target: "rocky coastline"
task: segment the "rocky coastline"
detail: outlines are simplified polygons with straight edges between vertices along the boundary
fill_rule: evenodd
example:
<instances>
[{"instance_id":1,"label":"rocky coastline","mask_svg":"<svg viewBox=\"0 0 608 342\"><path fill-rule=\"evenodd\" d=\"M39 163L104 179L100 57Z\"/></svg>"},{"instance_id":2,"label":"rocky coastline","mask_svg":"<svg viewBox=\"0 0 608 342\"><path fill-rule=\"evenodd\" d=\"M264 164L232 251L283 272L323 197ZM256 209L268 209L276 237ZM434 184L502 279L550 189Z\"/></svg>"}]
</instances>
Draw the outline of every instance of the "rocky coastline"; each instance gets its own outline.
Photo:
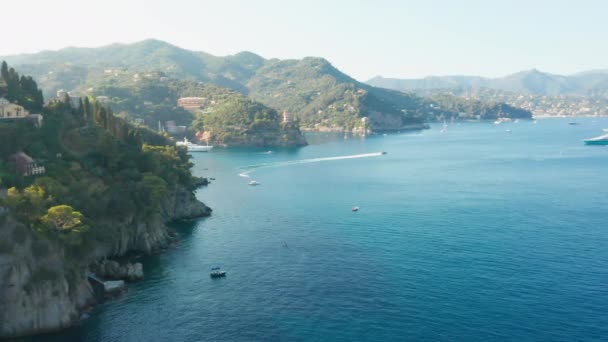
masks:
<instances>
[{"instance_id":1,"label":"rocky coastline","mask_svg":"<svg viewBox=\"0 0 608 342\"><path fill-rule=\"evenodd\" d=\"M307 132L334 133L350 133L354 134L367 135L375 133L403 131L422 130L431 128L427 123L420 123L418 124L410 124L393 126L393 127L390 126L374 128L369 128L357 127L352 129L348 129L344 127L340 126L326 126L306 127L302 127L300 131Z\"/></svg>"},{"instance_id":2,"label":"rocky coastline","mask_svg":"<svg viewBox=\"0 0 608 342\"><path fill-rule=\"evenodd\" d=\"M66 256L66 252L62 247L38 237L8 215L2 216L0 223L0 245L0 338L17 337L52 332L67 328L77 323L96 302L95 292L88 276L96 273L104 279L115 279L119 281L136 281L143 278L143 265L139 263L120 264L112 259L121 257L130 252L149 254L167 247L175 238L166 223L182 220L190 220L211 215L211 209L204 204L198 201L191 190L177 186L163 200L158 212L152 216L135 214L122 218L120 222L112 221L104 222L113 232L111 238L96 244L86 255L87 263L80 261L77 265L89 265L76 267Z\"/></svg>"}]
</instances>

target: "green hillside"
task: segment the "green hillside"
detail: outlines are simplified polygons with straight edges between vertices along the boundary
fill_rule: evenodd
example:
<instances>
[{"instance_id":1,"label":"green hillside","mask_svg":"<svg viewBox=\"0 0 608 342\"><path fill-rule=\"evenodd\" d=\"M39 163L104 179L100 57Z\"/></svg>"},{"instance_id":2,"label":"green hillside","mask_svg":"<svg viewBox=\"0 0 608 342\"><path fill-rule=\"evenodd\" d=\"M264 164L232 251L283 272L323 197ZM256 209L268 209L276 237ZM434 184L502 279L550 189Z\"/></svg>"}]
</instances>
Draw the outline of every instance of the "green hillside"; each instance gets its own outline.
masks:
<instances>
[{"instance_id":1,"label":"green hillside","mask_svg":"<svg viewBox=\"0 0 608 342\"><path fill-rule=\"evenodd\" d=\"M185 133L190 139L195 139L194 134L200 132L207 132L207 142L230 146L298 146L306 144L297 122L292 122L288 125L281 125L282 118L276 111L250 99L235 91L214 85L191 81L170 79L160 72L141 73L118 72L109 74L101 74L94 78L89 79L83 89L88 93L99 97L103 96L108 98L107 102L119 116L134 122L142 123L156 130L159 122L163 125L168 121L175 121L176 125L188 127ZM199 108L191 111L185 110L177 105L178 99L183 97L196 97L204 99Z\"/></svg>"},{"instance_id":2,"label":"green hillside","mask_svg":"<svg viewBox=\"0 0 608 342\"><path fill-rule=\"evenodd\" d=\"M131 44L115 44L98 48L70 48L57 51L46 51L41 53L5 57L10 61L38 77L41 85L47 95L53 95L60 87L67 90L92 88L98 94L98 88L115 86L105 76L112 75L116 77L158 73L170 78L195 81L231 89L273 108L279 112L288 111L294 117L299 119L302 127L310 129L347 130L399 130L408 128L421 127L424 122L435 118L438 110L432 110L431 103L415 95L375 87L359 82L336 69L326 59L309 57L299 60L267 60L250 52L244 52L224 57L213 56L206 53L186 50L157 40L148 40Z\"/></svg>"}]
</instances>

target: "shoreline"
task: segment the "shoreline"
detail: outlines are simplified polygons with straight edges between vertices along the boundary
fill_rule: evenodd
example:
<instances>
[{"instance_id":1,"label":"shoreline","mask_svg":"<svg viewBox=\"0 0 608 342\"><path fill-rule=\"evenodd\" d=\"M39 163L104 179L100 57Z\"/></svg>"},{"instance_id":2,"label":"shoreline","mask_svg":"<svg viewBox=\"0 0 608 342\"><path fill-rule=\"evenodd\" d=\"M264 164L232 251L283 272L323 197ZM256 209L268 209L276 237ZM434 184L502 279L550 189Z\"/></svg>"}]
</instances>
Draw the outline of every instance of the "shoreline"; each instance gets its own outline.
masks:
<instances>
[{"instance_id":1,"label":"shoreline","mask_svg":"<svg viewBox=\"0 0 608 342\"><path fill-rule=\"evenodd\" d=\"M374 128L360 129L356 128L351 130L349 130L343 127L329 127L325 126L315 127L302 127L299 129L303 132L328 133L347 133L367 135L369 134L389 132L405 131L420 130L429 129L430 127L429 123L422 123L418 124L412 124L404 125L400 127L388 129L372 129Z\"/></svg>"},{"instance_id":2,"label":"shoreline","mask_svg":"<svg viewBox=\"0 0 608 342\"><path fill-rule=\"evenodd\" d=\"M556 118L608 118L608 115L535 115L531 118L535 119Z\"/></svg>"}]
</instances>

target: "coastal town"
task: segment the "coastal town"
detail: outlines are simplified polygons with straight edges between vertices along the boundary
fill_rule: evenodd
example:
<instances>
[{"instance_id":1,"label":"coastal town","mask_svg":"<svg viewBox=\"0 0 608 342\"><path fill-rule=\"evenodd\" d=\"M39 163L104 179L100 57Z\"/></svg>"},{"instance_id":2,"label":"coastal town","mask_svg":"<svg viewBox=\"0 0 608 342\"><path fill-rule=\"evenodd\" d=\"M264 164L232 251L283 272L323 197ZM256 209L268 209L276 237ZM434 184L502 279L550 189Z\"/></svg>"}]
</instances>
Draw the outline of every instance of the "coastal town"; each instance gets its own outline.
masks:
<instances>
[{"instance_id":1,"label":"coastal town","mask_svg":"<svg viewBox=\"0 0 608 342\"><path fill-rule=\"evenodd\" d=\"M608 116L608 94L576 95L540 95L528 93L519 93L486 88L469 88L467 89L442 89L421 91L422 95L426 95L447 94L460 97L469 100L469 99L494 102L503 102L515 107L531 111L536 118L549 117L597 117Z\"/></svg>"}]
</instances>

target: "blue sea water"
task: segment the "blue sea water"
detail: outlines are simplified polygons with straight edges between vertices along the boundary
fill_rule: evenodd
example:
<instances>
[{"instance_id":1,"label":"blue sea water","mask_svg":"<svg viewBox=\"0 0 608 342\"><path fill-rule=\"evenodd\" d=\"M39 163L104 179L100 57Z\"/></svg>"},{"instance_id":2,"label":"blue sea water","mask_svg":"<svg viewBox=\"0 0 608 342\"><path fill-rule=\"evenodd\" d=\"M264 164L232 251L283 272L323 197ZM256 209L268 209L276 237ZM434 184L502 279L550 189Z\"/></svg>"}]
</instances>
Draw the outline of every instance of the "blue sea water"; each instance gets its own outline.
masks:
<instances>
[{"instance_id":1,"label":"blue sea water","mask_svg":"<svg viewBox=\"0 0 608 342\"><path fill-rule=\"evenodd\" d=\"M194 174L217 178L211 185L198 191L196 196L214 209L212 217L177 227L182 237L178 247L163 254L145 259L146 280L132 285L127 295L97 307L88 321L76 328L43 339L98 341L385 341L401 340L472 341L507 340L599 341L608 339L608 147L582 145L582 139L599 135L608 124L608 119L576 119L582 124L572 127L564 118L495 125L488 123L451 124L443 134L438 127L419 132L361 138L330 134L308 134L309 147L266 153L262 150L229 149L194 155ZM387 155L298 163L292 161L372 153L386 150ZM229 272L225 279L210 279L208 270L217 264ZM256 187L246 185L253 178L262 184ZM351 207L360 206L359 212L353 213ZM238 176L250 170L249 178Z\"/></svg>"}]
</instances>

